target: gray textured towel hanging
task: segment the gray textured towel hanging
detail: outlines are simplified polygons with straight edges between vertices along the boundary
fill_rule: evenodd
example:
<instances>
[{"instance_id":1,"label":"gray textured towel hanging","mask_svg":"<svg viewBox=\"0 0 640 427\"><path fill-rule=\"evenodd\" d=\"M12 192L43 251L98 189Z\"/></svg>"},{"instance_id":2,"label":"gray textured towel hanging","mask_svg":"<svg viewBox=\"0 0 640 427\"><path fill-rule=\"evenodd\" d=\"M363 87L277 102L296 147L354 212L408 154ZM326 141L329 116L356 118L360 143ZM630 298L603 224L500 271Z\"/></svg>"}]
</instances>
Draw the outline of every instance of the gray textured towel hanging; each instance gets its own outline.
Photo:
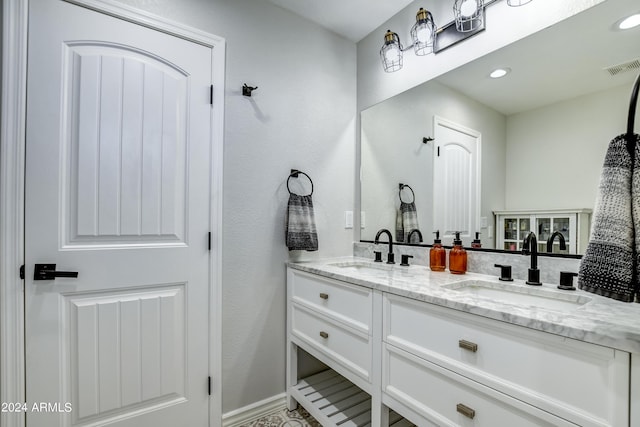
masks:
<instances>
[{"instance_id":1,"label":"gray textured towel hanging","mask_svg":"<svg viewBox=\"0 0 640 427\"><path fill-rule=\"evenodd\" d=\"M606 154L600 182L589 243L580 264L578 280L579 287L587 291L625 302L632 302L636 291L637 271L637 258L640 247L640 166L639 135L634 135L636 143L634 161L627 148L626 135L621 135L611 140Z\"/></svg>"}]
</instances>

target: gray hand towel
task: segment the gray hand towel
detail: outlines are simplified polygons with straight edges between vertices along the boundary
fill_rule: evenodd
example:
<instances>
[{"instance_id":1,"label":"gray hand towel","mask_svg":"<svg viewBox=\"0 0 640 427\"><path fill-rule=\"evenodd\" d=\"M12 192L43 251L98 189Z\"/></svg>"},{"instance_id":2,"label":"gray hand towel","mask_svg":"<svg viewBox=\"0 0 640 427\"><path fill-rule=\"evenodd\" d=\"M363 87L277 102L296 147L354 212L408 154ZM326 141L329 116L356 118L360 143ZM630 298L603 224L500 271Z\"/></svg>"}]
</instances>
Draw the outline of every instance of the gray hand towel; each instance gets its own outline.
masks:
<instances>
[{"instance_id":1,"label":"gray hand towel","mask_svg":"<svg viewBox=\"0 0 640 427\"><path fill-rule=\"evenodd\" d=\"M640 188L640 153L638 149L638 136L636 134L635 159L633 163L627 148L625 134L611 140L606 154L599 186L599 192L595 207L589 243L580 264L578 280L579 287L584 290L625 302L632 302L637 291L637 255L640 248Z\"/></svg>"},{"instance_id":2,"label":"gray hand towel","mask_svg":"<svg viewBox=\"0 0 640 427\"><path fill-rule=\"evenodd\" d=\"M285 227L286 235L286 244L289 250L301 250L314 251L318 250L318 241L314 213L313 204L311 195L298 195L290 193L285 219L286 223Z\"/></svg>"},{"instance_id":3,"label":"gray hand towel","mask_svg":"<svg viewBox=\"0 0 640 427\"><path fill-rule=\"evenodd\" d=\"M416 232L412 237L410 242L408 237L409 233L415 229L419 229L416 206L415 207L415 202L406 203L401 201L400 209L402 213L402 221L404 233L403 241L407 243L419 243L419 238Z\"/></svg>"},{"instance_id":4,"label":"gray hand towel","mask_svg":"<svg viewBox=\"0 0 640 427\"><path fill-rule=\"evenodd\" d=\"M396 213L396 227L395 232L396 230L395 236L396 242L400 242L398 243L404 242L404 232L403 221L402 210L399 208Z\"/></svg>"}]
</instances>

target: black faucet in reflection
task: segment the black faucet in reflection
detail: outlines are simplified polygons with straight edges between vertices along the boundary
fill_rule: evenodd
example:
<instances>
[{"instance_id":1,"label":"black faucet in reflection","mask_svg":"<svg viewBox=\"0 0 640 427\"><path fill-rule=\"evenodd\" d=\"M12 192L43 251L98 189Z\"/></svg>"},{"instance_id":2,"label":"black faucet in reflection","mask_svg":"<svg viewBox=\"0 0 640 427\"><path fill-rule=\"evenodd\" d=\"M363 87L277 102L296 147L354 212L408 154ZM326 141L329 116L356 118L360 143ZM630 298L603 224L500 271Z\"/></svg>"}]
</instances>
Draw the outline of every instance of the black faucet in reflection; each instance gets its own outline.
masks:
<instances>
[{"instance_id":1,"label":"black faucet in reflection","mask_svg":"<svg viewBox=\"0 0 640 427\"><path fill-rule=\"evenodd\" d=\"M382 229L377 232L377 233L374 240L374 244L378 244L379 242L380 244L379 239L382 234L387 234L388 238L388 243L389 247L387 259L387 264L395 264L393 250L392 235L390 231L386 229Z\"/></svg>"},{"instance_id":2,"label":"black faucet in reflection","mask_svg":"<svg viewBox=\"0 0 640 427\"><path fill-rule=\"evenodd\" d=\"M547 241L547 251L548 253L552 253L553 249L553 244L556 237L558 237L559 241L559 249L562 250L566 250L566 244L564 236L561 232L557 231L553 232Z\"/></svg>"},{"instance_id":3,"label":"black faucet in reflection","mask_svg":"<svg viewBox=\"0 0 640 427\"><path fill-rule=\"evenodd\" d=\"M412 234L417 233L419 242L423 242L423 237L421 231L418 229L412 229L408 234L406 243L411 243Z\"/></svg>"},{"instance_id":4,"label":"black faucet in reflection","mask_svg":"<svg viewBox=\"0 0 640 427\"><path fill-rule=\"evenodd\" d=\"M528 279L525 283L529 285L539 286L543 284L540 281L540 272L537 266L538 247L537 246L537 238L534 232L529 232L523 241L522 253L525 255L531 255L531 262L530 267L528 270Z\"/></svg>"}]
</instances>

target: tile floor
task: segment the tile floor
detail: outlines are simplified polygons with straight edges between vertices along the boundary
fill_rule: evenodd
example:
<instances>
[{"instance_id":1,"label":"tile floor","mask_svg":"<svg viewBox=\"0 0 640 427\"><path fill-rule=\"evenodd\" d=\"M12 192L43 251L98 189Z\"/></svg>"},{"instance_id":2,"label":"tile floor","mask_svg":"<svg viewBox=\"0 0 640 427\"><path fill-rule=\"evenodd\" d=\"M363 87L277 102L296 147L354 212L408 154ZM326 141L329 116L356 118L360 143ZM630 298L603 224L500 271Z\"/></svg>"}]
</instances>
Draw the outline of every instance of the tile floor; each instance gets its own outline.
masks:
<instances>
[{"instance_id":1,"label":"tile floor","mask_svg":"<svg viewBox=\"0 0 640 427\"><path fill-rule=\"evenodd\" d=\"M321 424L311 417L305 409L299 406L297 410L289 411L286 408L280 411L274 413L242 426L240 427L322 427Z\"/></svg>"},{"instance_id":2,"label":"tile floor","mask_svg":"<svg viewBox=\"0 0 640 427\"><path fill-rule=\"evenodd\" d=\"M322 427L320 423L311 416L302 406L298 406L298 409L289 412L286 408L272 414L266 416L254 421L241 426L239 427ZM398 414L394 413L390 416L397 421L392 422L394 426L417 427L404 419L402 419Z\"/></svg>"}]
</instances>

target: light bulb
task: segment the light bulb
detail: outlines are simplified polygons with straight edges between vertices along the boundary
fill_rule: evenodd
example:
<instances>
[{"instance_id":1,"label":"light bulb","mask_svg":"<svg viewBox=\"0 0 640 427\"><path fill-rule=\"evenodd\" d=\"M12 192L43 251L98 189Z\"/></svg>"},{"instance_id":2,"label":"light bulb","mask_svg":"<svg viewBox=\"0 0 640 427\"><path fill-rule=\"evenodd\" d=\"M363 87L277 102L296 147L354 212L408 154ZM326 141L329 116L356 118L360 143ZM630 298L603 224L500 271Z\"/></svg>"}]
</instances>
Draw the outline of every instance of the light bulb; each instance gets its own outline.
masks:
<instances>
[{"instance_id":1,"label":"light bulb","mask_svg":"<svg viewBox=\"0 0 640 427\"><path fill-rule=\"evenodd\" d=\"M426 26L422 26L417 29L416 36L419 42L425 44L430 41L431 35L431 31Z\"/></svg>"},{"instance_id":2,"label":"light bulb","mask_svg":"<svg viewBox=\"0 0 640 427\"><path fill-rule=\"evenodd\" d=\"M490 77L496 79L496 78L500 78L504 76L510 72L510 69L508 68L499 68L490 73Z\"/></svg>"},{"instance_id":3,"label":"light bulb","mask_svg":"<svg viewBox=\"0 0 640 427\"><path fill-rule=\"evenodd\" d=\"M619 24L619 28L623 30L630 29L640 25L640 14L636 14L631 16L630 16L625 19Z\"/></svg>"},{"instance_id":4,"label":"light bulb","mask_svg":"<svg viewBox=\"0 0 640 427\"><path fill-rule=\"evenodd\" d=\"M460 7L460 13L462 16L467 18L473 16L476 12L476 1L472 0L465 0L467 1L463 1Z\"/></svg>"},{"instance_id":5,"label":"light bulb","mask_svg":"<svg viewBox=\"0 0 640 427\"><path fill-rule=\"evenodd\" d=\"M386 49L384 53L385 59L389 62L397 62L399 58L400 54L399 49L394 45L395 46L390 46Z\"/></svg>"}]
</instances>

